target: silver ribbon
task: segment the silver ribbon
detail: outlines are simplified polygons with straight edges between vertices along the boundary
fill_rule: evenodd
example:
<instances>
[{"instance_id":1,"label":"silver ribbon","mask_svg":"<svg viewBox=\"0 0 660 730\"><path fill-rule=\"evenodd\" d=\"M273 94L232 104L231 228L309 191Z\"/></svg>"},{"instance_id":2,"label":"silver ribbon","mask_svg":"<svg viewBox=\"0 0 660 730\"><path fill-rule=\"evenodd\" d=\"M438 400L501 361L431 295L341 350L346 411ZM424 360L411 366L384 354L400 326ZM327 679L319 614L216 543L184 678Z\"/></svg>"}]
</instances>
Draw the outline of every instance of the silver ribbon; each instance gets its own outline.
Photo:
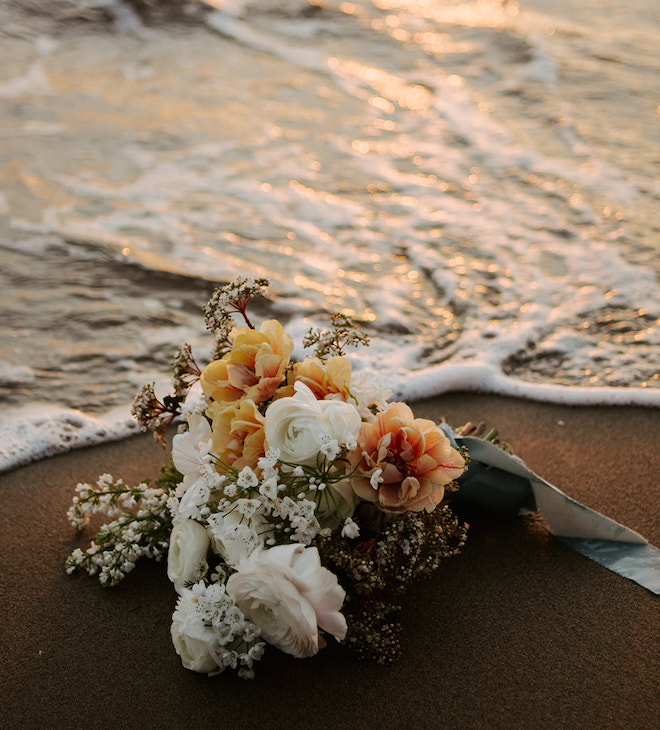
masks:
<instances>
[{"instance_id":1,"label":"silver ribbon","mask_svg":"<svg viewBox=\"0 0 660 730\"><path fill-rule=\"evenodd\" d=\"M660 551L638 533L575 501L530 470L521 459L509 454L490 442L475 437L459 437L445 429L448 436L459 446L467 446L471 460L470 469L459 482L458 498L488 511L504 514L524 513L529 510L538 510L550 532L572 548L614 572L636 582L656 594L660 594Z\"/></svg>"}]
</instances>

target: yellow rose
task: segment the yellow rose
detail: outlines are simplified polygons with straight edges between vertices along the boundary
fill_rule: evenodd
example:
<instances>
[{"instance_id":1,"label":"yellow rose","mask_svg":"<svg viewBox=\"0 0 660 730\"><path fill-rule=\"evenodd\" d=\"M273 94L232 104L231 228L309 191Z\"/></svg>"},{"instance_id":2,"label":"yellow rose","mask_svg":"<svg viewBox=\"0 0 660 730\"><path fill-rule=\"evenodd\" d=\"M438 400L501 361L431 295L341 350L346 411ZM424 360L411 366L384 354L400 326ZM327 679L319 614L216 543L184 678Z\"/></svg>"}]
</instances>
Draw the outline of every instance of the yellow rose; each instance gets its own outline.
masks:
<instances>
[{"instance_id":1,"label":"yellow rose","mask_svg":"<svg viewBox=\"0 0 660 730\"><path fill-rule=\"evenodd\" d=\"M345 402L349 397L348 389L351 379L351 362L344 357L336 356L323 361L315 357L307 357L301 362L294 364L293 369L288 379L289 383L278 391L277 397L291 397L294 393L294 383L303 382L312 392L318 400L324 400L326 396L337 397Z\"/></svg>"},{"instance_id":2,"label":"yellow rose","mask_svg":"<svg viewBox=\"0 0 660 730\"><path fill-rule=\"evenodd\" d=\"M239 402L230 403L225 405L215 404L212 428L213 450L221 461L239 471L247 466L254 470L258 460L264 453L264 418L253 401L249 399L244 399Z\"/></svg>"},{"instance_id":3,"label":"yellow rose","mask_svg":"<svg viewBox=\"0 0 660 730\"><path fill-rule=\"evenodd\" d=\"M233 344L230 352L221 359L210 363L201 374L201 384L205 395L215 401L224 402L247 398L258 404L271 398L277 389L283 382L293 348L293 340L276 320L266 320L259 330L248 328L237 328L232 333Z\"/></svg>"}]
</instances>

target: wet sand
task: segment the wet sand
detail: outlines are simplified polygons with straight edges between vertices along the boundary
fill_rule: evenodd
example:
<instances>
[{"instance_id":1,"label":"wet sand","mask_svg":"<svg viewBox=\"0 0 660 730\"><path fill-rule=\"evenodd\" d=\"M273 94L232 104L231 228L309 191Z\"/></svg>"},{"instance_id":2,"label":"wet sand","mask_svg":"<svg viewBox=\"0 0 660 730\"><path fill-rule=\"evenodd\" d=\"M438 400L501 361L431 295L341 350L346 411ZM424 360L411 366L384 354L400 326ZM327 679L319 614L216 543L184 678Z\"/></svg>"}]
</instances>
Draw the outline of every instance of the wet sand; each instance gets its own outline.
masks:
<instances>
[{"instance_id":1,"label":"wet sand","mask_svg":"<svg viewBox=\"0 0 660 730\"><path fill-rule=\"evenodd\" d=\"M257 678L249 683L227 674L211 678L184 670L170 643L169 628L175 597L162 564L143 563L116 589L102 589L94 578L65 575L63 561L78 542L64 515L77 482L94 480L104 471L129 481L156 475L165 454L146 436L54 457L0 476L0 551L2 644L0 650L1 726L9 728L68 727L90 728L177 727L288 728L653 728L660 714L659 671L660 602L652 594L581 556L551 536L537 518L473 524L466 550L407 596L402 614L404 658L390 669L359 661L334 644L312 659L301 662L272 650L257 666ZM658 410L626 408L573 408L524 402L493 396L452 394L413 405L417 414L438 419L444 414L452 425L483 419L495 426L531 468L580 501L641 532L656 545L660 544L659 503L660 430Z\"/></svg>"}]
</instances>

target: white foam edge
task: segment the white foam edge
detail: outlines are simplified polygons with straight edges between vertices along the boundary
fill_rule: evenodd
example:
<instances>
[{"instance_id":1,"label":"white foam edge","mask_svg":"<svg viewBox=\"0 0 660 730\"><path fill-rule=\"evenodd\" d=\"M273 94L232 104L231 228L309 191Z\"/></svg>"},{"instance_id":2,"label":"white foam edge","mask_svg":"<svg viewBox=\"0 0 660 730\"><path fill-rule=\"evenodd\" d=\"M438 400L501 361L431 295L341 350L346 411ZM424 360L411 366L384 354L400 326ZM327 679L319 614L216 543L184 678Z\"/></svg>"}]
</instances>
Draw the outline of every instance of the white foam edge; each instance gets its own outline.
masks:
<instances>
[{"instance_id":1,"label":"white foam edge","mask_svg":"<svg viewBox=\"0 0 660 730\"><path fill-rule=\"evenodd\" d=\"M621 406L660 407L660 389L636 387L580 386L526 382L503 374L495 365L483 363L467 363L441 365L419 370L390 380L385 379L386 383L395 393L395 397L408 401L416 401L450 392L467 391L488 393L540 402L546 402L570 406Z\"/></svg>"},{"instance_id":2,"label":"white foam edge","mask_svg":"<svg viewBox=\"0 0 660 730\"><path fill-rule=\"evenodd\" d=\"M0 472L6 471L39 459L79 448L122 439L139 432L139 427L130 415L130 406L126 405L115 408L99 416L91 416L80 411L50 404L34 403L23 407L7 409L3 412L0 422Z\"/></svg>"}]
</instances>

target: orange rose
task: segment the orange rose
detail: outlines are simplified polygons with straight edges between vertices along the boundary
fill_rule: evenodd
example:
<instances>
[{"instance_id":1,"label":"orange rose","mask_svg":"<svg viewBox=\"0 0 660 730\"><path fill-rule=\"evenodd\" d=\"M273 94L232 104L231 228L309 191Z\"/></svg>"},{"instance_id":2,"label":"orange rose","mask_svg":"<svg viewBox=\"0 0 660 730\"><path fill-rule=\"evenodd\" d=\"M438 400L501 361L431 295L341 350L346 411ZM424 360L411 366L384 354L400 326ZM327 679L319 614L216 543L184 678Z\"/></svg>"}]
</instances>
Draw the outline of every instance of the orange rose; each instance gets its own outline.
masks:
<instances>
[{"instance_id":1,"label":"orange rose","mask_svg":"<svg viewBox=\"0 0 660 730\"><path fill-rule=\"evenodd\" d=\"M213 400L222 402L235 401L245 397L258 404L271 398L284 379L293 347L293 341L276 320L268 320L263 323L260 330L248 328L237 328L232 332L233 344L230 352L221 359L210 363L201 374L201 384L205 395Z\"/></svg>"},{"instance_id":2,"label":"orange rose","mask_svg":"<svg viewBox=\"0 0 660 730\"><path fill-rule=\"evenodd\" d=\"M220 460L239 471L246 466L255 469L259 458L264 455L264 418L253 401L248 399L244 399L237 403L231 403L214 409L215 413L212 425L212 434L213 450Z\"/></svg>"},{"instance_id":3,"label":"orange rose","mask_svg":"<svg viewBox=\"0 0 660 730\"><path fill-rule=\"evenodd\" d=\"M402 403L393 403L375 417L374 422L362 424L357 448L352 458L357 471L352 480L353 489L360 498L375 503L384 511L395 513L407 511L433 511L444 495L444 487L463 473L465 465L463 457L451 445L444 433L431 420L415 419L410 408Z\"/></svg>"}]
</instances>

